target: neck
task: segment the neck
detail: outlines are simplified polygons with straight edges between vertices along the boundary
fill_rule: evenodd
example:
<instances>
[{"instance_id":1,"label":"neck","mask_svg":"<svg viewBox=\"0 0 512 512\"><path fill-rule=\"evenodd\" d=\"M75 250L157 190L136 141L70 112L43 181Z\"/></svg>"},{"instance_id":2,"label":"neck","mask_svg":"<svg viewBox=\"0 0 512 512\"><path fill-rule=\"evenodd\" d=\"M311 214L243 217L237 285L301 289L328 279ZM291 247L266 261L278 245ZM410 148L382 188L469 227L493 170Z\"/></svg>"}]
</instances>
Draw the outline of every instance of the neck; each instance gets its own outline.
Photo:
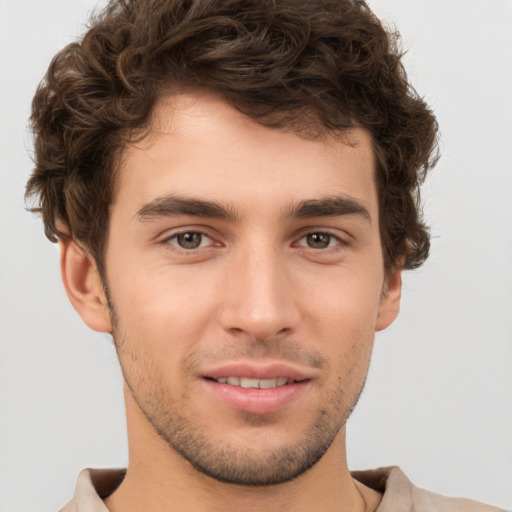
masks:
<instances>
[{"instance_id":1,"label":"neck","mask_svg":"<svg viewBox=\"0 0 512 512\"><path fill-rule=\"evenodd\" d=\"M104 501L111 512L134 512L140 510L151 512L166 512L185 509L189 512L223 512L227 510L243 510L247 512L289 512L314 511L367 512L374 510L380 500L380 495L352 479L346 463L345 430L341 430L325 454L314 466L292 481L276 485L262 486L245 486L220 482L198 471L170 447L148 424L139 409L127 406L128 432L130 455L126 476L119 488Z\"/></svg>"}]
</instances>

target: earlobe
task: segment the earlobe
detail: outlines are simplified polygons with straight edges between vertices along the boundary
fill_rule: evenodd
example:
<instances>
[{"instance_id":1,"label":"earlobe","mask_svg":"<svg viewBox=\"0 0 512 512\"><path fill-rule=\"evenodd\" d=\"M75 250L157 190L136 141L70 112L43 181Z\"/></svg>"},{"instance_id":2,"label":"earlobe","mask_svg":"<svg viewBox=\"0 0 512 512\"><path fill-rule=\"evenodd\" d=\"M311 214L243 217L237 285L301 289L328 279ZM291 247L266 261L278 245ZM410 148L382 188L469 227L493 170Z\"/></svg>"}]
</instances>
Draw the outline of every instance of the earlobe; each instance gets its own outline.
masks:
<instances>
[{"instance_id":1,"label":"earlobe","mask_svg":"<svg viewBox=\"0 0 512 512\"><path fill-rule=\"evenodd\" d=\"M380 331L386 329L397 318L400 311L400 305L402 286L402 279L401 272L399 269L391 276L387 282L386 287L382 294L380 307L376 325L376 331Z\"/></svg>"},{"instance_id":2,"label":"earlobe","mask_svg":"<svg viewBox=\"0 0 512 512\"><path fill-rule=\"evenodd\" d=\"M59 239L61 272L62 280L67 294L74 308L89 327L97 331L110 333L112 329L107 301L98 271L95 263L74 241L69 235Z\"/></svg>"}]
</instances>

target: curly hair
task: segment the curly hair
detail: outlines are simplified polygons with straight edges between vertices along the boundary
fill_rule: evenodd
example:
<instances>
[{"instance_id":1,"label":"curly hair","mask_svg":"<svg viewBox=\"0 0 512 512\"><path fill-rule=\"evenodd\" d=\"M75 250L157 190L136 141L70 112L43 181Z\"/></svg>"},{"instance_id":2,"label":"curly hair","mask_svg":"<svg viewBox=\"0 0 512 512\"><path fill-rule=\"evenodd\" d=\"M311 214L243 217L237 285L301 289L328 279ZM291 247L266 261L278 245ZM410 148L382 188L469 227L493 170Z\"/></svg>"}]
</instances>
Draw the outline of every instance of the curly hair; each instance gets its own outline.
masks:
<instances>
[{"instance_id":1,"label":"curly hair","mask_svg":"<svg viewBox=\"0 0 512 512\"><path fill-rule=\"evenodd\" d=\"M375 151L383 258L387 273L397 268L411 269L420 266L429 255L429 233L422 219L419 187L437 158L437 123L433 113L410 85L402 63L398 33L387 31L365 3L360 0L113 0L91 20L91 26L80 41L66 46L54 58L33 99L31 121L35 139L35 168L27 185L26 197L37 199L31 211L41 212L47 237L54 242L66 234L59 228L64 224L76 241L94 257L101 273L109 223L109 207L115 195L116 171L123 148L148 126L155 101L172 90L203 88L219 92L236 108L265 126L295 131L298 135L311 138L326 132L343 131L357 125L370 131Z\"/></svg>"}]
</instances>

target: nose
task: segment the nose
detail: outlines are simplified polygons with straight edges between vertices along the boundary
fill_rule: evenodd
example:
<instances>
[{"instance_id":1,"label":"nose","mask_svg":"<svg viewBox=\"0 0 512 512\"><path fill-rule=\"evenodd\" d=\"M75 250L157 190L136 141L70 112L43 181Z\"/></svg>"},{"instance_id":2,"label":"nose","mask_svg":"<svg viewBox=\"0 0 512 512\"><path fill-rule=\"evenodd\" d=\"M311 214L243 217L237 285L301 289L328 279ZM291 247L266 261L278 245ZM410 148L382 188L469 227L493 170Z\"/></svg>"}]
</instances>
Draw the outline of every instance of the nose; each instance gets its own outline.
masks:
<instances>
[{"instance_id":1,"label":"nose","mask_svg":"<svg viewBox=\"0 0 512 512\"><path fill-rule=\"evenodd\" d=\"M291 273L286 264L286 256L271 248L263 249L260 244L258 249L241 252L230 263L226 271L222 294L223 298L220 314L220 321L223 329L233 334L243 333L251 339L258 341L265 341L280 336L292 333L296 330L300 317L296 302L296 296Z\"/></svg>"}]
</instances>

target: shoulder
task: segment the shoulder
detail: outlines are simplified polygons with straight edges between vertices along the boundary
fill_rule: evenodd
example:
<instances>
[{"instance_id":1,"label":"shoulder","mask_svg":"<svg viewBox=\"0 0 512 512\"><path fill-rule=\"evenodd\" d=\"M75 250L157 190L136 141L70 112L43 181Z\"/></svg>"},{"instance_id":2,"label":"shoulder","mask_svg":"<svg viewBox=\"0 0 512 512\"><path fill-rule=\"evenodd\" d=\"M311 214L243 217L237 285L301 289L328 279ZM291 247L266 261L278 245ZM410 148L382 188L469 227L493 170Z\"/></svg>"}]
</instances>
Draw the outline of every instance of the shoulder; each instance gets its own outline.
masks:
<instances>
[{"instance_id":1,"label":"shoulder","mask_svg":"<svg viewBox=\"0 0 512 512\"><path fill-rule=\"evenodd\" d=\"M109 512L102 499L111 494L121 482L126 474L126 470L120 469L85 469L79 475L75 489L73 499L64 506L59 512Z\"/></svg>"},{"instance_id":2,"label":"shoulder","mask_svg":"<svg viewBox=\"0 0 512 512\"><path fill-rule=\"evenodd\" d=\"M398 467L388 467L367 471L357 471L352 473L353 477L365 485L383 493L383 498L376 512L504 512L503 510L495 507L464 498L447 497L415 486Z\"/></svg>"}]
</instances>

